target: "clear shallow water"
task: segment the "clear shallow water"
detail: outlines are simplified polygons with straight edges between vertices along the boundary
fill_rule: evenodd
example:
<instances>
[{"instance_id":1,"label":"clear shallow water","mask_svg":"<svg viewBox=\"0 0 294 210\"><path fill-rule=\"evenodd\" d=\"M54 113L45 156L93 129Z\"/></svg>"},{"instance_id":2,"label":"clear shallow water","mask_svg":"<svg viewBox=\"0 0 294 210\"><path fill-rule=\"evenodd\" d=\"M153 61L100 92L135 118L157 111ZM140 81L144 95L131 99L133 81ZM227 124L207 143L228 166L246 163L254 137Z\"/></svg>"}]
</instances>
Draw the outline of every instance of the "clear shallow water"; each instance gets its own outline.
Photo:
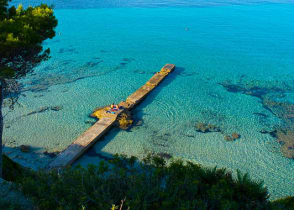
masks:
<instances>
[{"instance_id":1,"label":"clear shallow water","mask_svg":"<svg viewBox=\"0 0 294 210\"><path fill-rule=\"evenodd\" d=\"M19 100L19 104L12 113L7 110L5 135L7 150L10 155L24 164L41 167L45 165L52 159L41 153L63 150L78 136L90 126L88 116L94 108L123 100L143 84L166 63L174 63L179 68L171 75L134 110L134 116L137 121L142 119L142 125L133 127L129 132L114 129L86 155L79 160L80 165L100 161L95 152L106 156L115 153L142 156L149 152L170 154L175 157L196 161L204 165L240 169L256 179L263 179L273 198L294 194L293 177L294 161L283 157L280 151L280 145L269 135L259 133L263 129L270 130L284 122L263 106L259 98L239 93L228 92L220 83L230 80L232 84L245 84L254 83L254 85L284 88L286 96L278 99L284 101L293 101L294 85L294 4L272 4L232 5L238 1L209 1L224 6L212 7L204 3L199 7L189 8L170 3L169 7L159 7L152 3L144 5L156 8L127 8L102 8L93 1L89 1L90 9L73 9L78 1L63 3L55 1L57 17L59 21L58 34L54 39L46 42L45 46L51 48L52 58L37 68L34 73L23 80L23 95ZM195 130L196 122L214 123L222 129L223 133L200 133ZM10 148L23 144L33 145L35 153L23 155ZM241 133L241 138L235 142L226 142L223 136L233 132ZM49 106L61 106L61 111L53 111ZM189 6L192 2L184 1L185 6ZM30 114L36 110L40 113Z\"/></svg>"}]
</instances>

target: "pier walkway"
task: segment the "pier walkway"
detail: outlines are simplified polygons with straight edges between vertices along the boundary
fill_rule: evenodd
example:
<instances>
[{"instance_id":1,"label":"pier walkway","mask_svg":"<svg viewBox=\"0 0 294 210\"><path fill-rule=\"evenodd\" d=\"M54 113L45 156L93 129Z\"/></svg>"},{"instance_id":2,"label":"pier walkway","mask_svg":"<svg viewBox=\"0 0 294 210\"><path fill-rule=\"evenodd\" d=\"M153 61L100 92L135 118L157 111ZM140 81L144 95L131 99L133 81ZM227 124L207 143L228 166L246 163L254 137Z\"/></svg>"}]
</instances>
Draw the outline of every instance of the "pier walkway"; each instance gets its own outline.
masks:
<instances>
[{"instance_id":1,"label":"pier walkway","mask_svg":"<svg viewBox=\"0 0 294 210\"><path fill-rule=\"evenodd\" d=\"M96 110L92 115L100 119L96 123L87 130L80 136L69 146L62 152L49 164L49 168L54 168L65 167L70 165L82 155L106 133L115 123L119 115L125 111L131 109L143 100L155 87L159 85L162 80L170 73L175 69L175 65L171 64L166 64L159 72L155 73L151 79L144 85L127 98L126 101L119 102L120 109L114 113L110 113L105 111L110 109L110 105L101 109Z\"/></svg>"}]
</instances>

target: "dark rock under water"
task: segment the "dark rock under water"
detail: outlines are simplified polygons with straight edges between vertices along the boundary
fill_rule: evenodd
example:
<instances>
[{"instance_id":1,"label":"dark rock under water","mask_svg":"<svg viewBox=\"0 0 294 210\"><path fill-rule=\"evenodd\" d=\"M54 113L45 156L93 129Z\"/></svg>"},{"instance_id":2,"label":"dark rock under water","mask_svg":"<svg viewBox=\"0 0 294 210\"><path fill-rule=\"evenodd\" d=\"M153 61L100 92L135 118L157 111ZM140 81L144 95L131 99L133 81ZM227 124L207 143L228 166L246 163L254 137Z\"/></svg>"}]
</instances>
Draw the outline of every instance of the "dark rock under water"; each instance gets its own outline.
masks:
<instances>
[{"instance_id":1,"label":"dark rock under water","mask_svg":"<svg viewBox=\"0 0 294 210\"><path fill-rule=\"evenodd\" d=\"M269 134L276 139L281 145L281 151L284 156L288 158L294 158L294 103L285 100L286 93L294 93L294 81L256 81L258 80L246 81L240 79L240 82L234 83L230 81L225 81L218 84L222 85L227 91L234 93L239 93L259 98L262 105L265 109L269 111L283 122L282 125L277 125L275 131L267 131L265 130L259 131L264 134ZM253 113L253 114L263 118L267 118L268 116L262 113Z\"/></svg>"}]
</instances>

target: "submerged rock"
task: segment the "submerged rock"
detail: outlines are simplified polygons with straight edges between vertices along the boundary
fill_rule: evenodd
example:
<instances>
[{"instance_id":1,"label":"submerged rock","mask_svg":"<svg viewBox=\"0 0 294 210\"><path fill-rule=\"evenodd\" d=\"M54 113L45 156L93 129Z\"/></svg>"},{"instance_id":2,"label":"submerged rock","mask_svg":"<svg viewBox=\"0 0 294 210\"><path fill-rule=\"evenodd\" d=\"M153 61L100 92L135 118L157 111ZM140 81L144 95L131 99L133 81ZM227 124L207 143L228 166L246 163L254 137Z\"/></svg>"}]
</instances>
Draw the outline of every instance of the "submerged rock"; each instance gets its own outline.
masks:
<instances>
[{"instance_id":1,"label":"submerged rock","mask_svg":"<svg viewBox=\"0 0 294 210\"><path fill-rule=\"evenodd\" d=\"M271 112L277 116L278 118L282 119L286 122L290 123L294 122L294 104L289 102L278 102L273 100L268 97L267 97L262 100L264 106L271 110Z\"/></svg>"},{"instance_id":2,"label":"submerged rock","mask_svg":"<svg viewBox=\"0 0 294 210\"><path fill-rule=\"evenodd\" d=\"M231 136L227 135L223 137L225 138L224 139L227 141L233 141L233 138Z\"/></svg>"},{"instance_id":3,"label":"submerged rock","mask_svg":"<svg viewBox=\"0 0 294 210\"><path fill-rule=\"evenodd\" d=\"M42 154L49 156L50 158L54 158L60 153L58 152L50 152L46 151Z\"/></svg>"},{"instance_id":4,"label":"submerged rock","mask_svg":"<svg viewBox=\"0 0 294 210\"><path fill-rule=\"evenodd\" d=\"M276 81L272 82L266 81L256 81L252 80L254 81L240 82L236 84L229 81L225 81L219 84L223 86L227 91L235 93L240 93L260 98L262 104L264 108L271 112L279 118L285 121L294 120L294 104L289 102L280 102L280 99L284 97L286 92L291 92L294 90L294 86L289 84L285 84L285 82L280 82ZM265 118L269 117L265 114L261 113L252 113L255 115L260 116Z\"/></svg>"},{"instance_id":5,"label":"submerged rock","mask_svg":"<svg viewBox=\"0 0 294 210\"><path fill-rule=\"evenodd\" d=\"M31 149L29 145L21 145L20 147L20 151L26 153L30 152L30 148Z\"/></svg>"},{"instance_id":6,"label":"submerged rock","mask_svg":"<svg viewBox=\"0 0 294 210\"><path fill-rule=\"evenodd\" d=\"M234 141L240 138L242 136L240 134L233 132L235 133L233 133L230 135L225 135L224 138L226 141Z\"/></svg>"},{"instance_id":7,"label":"submerged rock","mask_svg":"<svg viewBox=\"0 0 294 210\"><path fill-rule=\"evenodd\" d=\"M264 97L265 95L272 94L276 94L280 95L286 92L290 91L294 89L294 86L289 84L291 83L287 84L283 81L277 81L279 80L271 81L251 80L244 81L241 77L239 82L235 83L229 80L218 83L223 86L227 91L235 93L240 93L260 98Z\"/></svg>"},{"instance_id":8,"label":"submerged rock","mask_svg":"<svg viewBox=\"0 0 294 210\"><path fill-rule=\"evenodd\" d=\"M236 133L232 133L232 138L235 140L240 138L242 136L240 134Z\"/></svg>"},{"instance_id":9,"label":"submerged rock","mask_svg":"<svg viewBox=\"0 0 294 210\"><path fill-rule=\"evenodd\" d=\"M126 111L126 112L123 113L118 117L117 124L119 127L120 128L124 130L127 130L133 123L133 121L131 117L131 113Z\"/></svg>"},{"instance_id":10,"label":"submerged rock","mask_svg":"<svg viewBox=\"0 0 294 210\"><path fill-rule=\"evenodd\" d=\"M274 138L277 138L277 130L273 130L269 131L265 129L263 129L259 132L263 134L268 134Z\"/></svg>"},{"instance_id":11,"label":"submerged rock","mask_svg":"<svg viewBox=\"0 0 294 210\"><path fill-rule=\"evenodd\" d=\"M214 132L220 132L221 130L220 128L212 124L200 123L199 121L197 124L196 122L195 128L196 126L196 131L199 132L203 133Z\"/></svg>"},{"instance_id":12,"label":"submerged rock","mask_svg":"<svg viewBox=\"0 0 294 210\"><path fill-rule=\"evenodd\" d=\"M52 106L49 108L53 111L59 111L63 109L63 106Z\"/></svg>"},{"instance_id":13,"label":"submerged rock","mask_svg":"<svg viewBox=\"0 0 294 210\"><path fill-rule=\"evenodd\" d=\"M290 130L277 130L276 134L277 136L277 140L281 145L281 151L284 156L291 159L294 159L294 131Z\"/></svg>"},{"instance_id":14,"label":"submerged rock","mask_svg":"<svg viewBox=\"0 0 294 210\"><path fill-rule=\"evenodd\" d=\"M291 158L289 159L294 159L294 132L293 128L283 129L280 128L272 131L268 131L264 130L260 131L261 133L270 135L277 140L281 147L280 149L284 157Z\"/></svg>"},{"instance_id":15,"label":"submerged rock","mask_svg":"<svg viewBox=\"0 0 294 210\"><path fill-rule=\"evenodd\" d=\"M294 89L294 85L293 81L273 80L274 81L249 80L245 81L241 77L239 82L235 83L231 81L225 81L219 84L223 86L227 91L235 93L239 93L256 97L258 97L263 107L274 115L282 121L282 125L283 127L273 131L268 131L264 129L259 132L265 134L270 134L274 138L276 138L281 145L281 151L284 156L288 158L294 158L294 103L287 101L286 97L285 97L287 93L293 93ZM265 114L261 113L253 113L252 114L265 118L269 117ZM225 136L225 140L229 141L233 141L233 136Z\"/></svg>"},{"instance_id":16,"label":"submerged rock","mask_svg":"<svg viewBox=\"0 0 294 210\"><path fill-rule=\"evenodd\" d=\"M45 112L50 110L55 111L59 111L63 109L63 106L44 106L46 107L41 107L37 110L30 112L27 114L21 116L21 117L25 117L31 115Z\"/></svg>"},{"instance_id":17,"label":"submerged rock","mask_svg":"<svg viewBox=\"0 0 294 210\"><path fill-rule=\"evenodd\" d=\"M49 110L49 107L40 107L39 109L31 112L25 115L20 116L23 117L35 114L44 112Z\"/></svg>"}]
</instances>

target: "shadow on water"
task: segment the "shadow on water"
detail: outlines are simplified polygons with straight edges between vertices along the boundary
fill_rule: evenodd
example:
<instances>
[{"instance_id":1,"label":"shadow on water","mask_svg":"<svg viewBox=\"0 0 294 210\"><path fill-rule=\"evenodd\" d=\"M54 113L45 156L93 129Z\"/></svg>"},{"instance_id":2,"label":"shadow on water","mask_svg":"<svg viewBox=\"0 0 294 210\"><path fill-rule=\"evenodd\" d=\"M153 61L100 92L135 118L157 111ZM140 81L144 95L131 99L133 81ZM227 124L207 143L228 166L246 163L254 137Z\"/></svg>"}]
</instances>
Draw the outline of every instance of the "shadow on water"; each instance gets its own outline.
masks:
<instances>
[{"instance_id":1,"label":"shadow on water","mask_svg":"<svg viewBox=\"0 0 294 210\"><path fill-rule=\"evenodd\" d=\"M22 146L5 146L4 144L3 149L3 153L7 155L9 158L23 166L37 170L38 169L46 168L47 164L54 160L58 153L53 153L47 152L44 148L40 147L35 147L27 145L22 148L23 144Z\"/></svg>"},{"instance_id":2,"label":"shadow on water","mask_svg":"<svg viewBox=\"0 0 294 210\"><path fill-rule=\"evenodd\" d=\"M134 110L138 109L142 109L144 108L153 102L153 101L163 88L165 88L171 84L176 78L177 77L182 74L185 70L185 68L180 67L176 67L174 71L165 78L155 89L150 92L147 96L141 103L137 105Z\"/></svg>"},{"instance_id":3,"label":"shadow on water","mask_svg":"<svg viewBox=\"0 0 294 210\"><path fill-rule=\"evenodd\" d=\"M84 155L92 157L98 157L102 159L107 160L112 159L112 154L108 153L102 151L104 147L114 139L118 134L118 133L122 131L119 128L113 127L108 133L99 140L97 141L95 145L88 150Z\"/></svg>"},{"instance_id":4,"label":"shadow on water","mask_svg":"<svg viewBox=\"0 0 294 210\"><path fill-rule=\"evenodd\" d=\"M167 76L160 84L147 95L145 99L141 100L143 101L137 105L132 111L133 115L136 119L133 120L137 121L141 121L144 115L148 115L148 113L144 113L141 111L154 101L162 89L166 88L178 77L183 77L181 76L185 75L185 68L183 67L176 67L174 71Z\"/></svg>"}]
</instances>

